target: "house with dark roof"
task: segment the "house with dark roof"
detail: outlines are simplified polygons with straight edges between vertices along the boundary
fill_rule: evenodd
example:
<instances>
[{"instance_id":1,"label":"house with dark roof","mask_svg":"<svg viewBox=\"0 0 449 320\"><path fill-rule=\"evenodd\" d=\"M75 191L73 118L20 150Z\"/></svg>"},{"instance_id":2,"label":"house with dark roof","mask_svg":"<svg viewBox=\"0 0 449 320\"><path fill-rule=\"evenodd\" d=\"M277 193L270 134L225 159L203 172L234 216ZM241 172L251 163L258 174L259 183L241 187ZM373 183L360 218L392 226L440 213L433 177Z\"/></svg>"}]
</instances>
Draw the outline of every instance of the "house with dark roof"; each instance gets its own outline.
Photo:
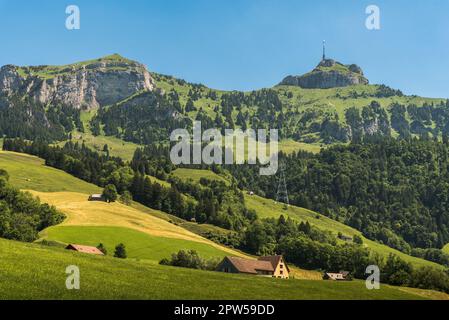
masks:
<instances>
[{"instance_id":1,"label":"house with dark roof","mask_svg":"<svg viewBox=\"0 0 449 320\"><path fill-rule=\"evenodd\" d=\"M97 255L104 255L104 253L97 248L95 247L86 246L74 244L69 244L66 248L67 250L71 250L76 251L81 253Z\"/></svg>"},{"instance_id":2,"label":"house with dark roof","mask_svg":"<svg viewBox=\"0 0 449 320\"><path fill-rule=\"evenodd\" d=\"M220 272L231 273L238 273L262 276L286 279L288 279L290 270L288 266L285 262L282 256L279 255L275 256L271 256L261 257L257 260L253 260L236 257L225 257L221 263L218 266L216 270Z\"/></svg>"}]
</instances>

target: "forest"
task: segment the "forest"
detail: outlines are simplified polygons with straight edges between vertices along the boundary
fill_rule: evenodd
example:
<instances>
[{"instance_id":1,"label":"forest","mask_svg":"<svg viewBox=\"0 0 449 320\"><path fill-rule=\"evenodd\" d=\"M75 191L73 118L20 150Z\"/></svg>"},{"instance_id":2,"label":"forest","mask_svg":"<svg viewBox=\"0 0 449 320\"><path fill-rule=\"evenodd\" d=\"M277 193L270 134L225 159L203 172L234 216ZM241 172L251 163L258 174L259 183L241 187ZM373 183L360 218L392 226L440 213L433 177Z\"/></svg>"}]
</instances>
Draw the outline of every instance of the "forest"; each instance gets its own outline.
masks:
<instances>
[{"instance_id":1,"label":"forest","mask_svg":"<svg viewBox=\"0 0 449 320\"><path fill-rule=\"evenodd\" d=\"M41 204L39 200L34 198L31 194L24 192L18 190L9 184L9 174L4 170L0 168L0 237L8 239L29 242L36 240L39 232L51 226L61 223L64 219L64 215L52 207L46 204Z\"/></svg>"}]
</instances>

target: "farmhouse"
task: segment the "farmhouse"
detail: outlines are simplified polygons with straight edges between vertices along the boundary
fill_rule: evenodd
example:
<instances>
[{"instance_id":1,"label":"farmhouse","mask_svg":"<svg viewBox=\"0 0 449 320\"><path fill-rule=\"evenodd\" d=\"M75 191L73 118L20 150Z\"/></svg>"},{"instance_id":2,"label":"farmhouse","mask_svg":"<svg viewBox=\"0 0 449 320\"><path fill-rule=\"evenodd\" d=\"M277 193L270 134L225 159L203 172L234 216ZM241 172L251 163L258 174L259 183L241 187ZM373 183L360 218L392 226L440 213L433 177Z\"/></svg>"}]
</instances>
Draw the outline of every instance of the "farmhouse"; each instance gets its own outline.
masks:
<instances>
[{"instance_id":1,"label":"farmhouse","mask_svg":"<svg viewBox=\"0 0 449 320\"><path fill-rule=\"evenodd\" d=\"M98 194L94 194L90 195L88 200L91 201L102 201L104 202L105 200L103 196L104 195Z\"/></svg>"},{"instance_id":2,"label":"farmhouse","mask_svg":"<svg viewBox=\"0 0 449 320\"><path fill-rule=\"evenodd\" d=\"M73 244L69 244L66 248L67 250L71 250L76 251L82 253L90 254L95 255L104 255L98 248L94 247L79 245Z\"/></svg>"},{"instance_id":3,"label":"farmhouse","mask_svg":"<svg viewBox=\"0 0 449 320\"><path fill-rule=\"evenodd\" d=\"M338 273L325 273L323 276L323 280L342 281L346 281L350 280L349 272L345 271L341 271Z\"/></svg>"},{"instance_id":4,"label":"farmhouse","mask_svg":"<svg viewBox=\"0 0 449 320\"><path fill-rule=\"evenodd\" d=\"M261 257L257 260L253 260L235 257L225 257L223 261L217 266L217 271L221 272L230 273L239 273L255 275L278 278L288 279L290 270L286 263L284 261L283 257L279 255L275 256L271 256Z\"/></svg>"}]
</instances>

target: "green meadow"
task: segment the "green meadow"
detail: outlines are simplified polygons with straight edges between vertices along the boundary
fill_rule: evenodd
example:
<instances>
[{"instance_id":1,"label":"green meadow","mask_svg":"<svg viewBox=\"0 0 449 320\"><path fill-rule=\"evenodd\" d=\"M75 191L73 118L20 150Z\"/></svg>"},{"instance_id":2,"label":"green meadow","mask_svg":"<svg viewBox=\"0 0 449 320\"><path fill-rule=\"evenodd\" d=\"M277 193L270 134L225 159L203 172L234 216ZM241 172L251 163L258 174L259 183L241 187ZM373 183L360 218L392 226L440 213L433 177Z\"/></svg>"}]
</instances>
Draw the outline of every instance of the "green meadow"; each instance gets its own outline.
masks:
<instances>
[{"instance_id":1,"label":"green meadow","mask_svg":"<svg viewBox=\"0 0 449 320\"><path fill-rule=\"evenodd\" d=\"M240 299L244 300L263 299L295 300L300 299L351 299L360 300L381 299L406 300L421 299L445 299L445 295L436 292L384 286L379 290L367 290L363 281L346 282L334 282L303 280L293 280L283 281L267 278L211 272L162 266L155 263L86 255L57 248L46 247L34 244L26 244L0 239L0 299L52 299L56 300L67 299L157 299L161 300L184 299L190 300L201 299L216 299L223 300ZM77 266L80 271L80 290L67 290L65 284L67 275L65 271L68 266Z\"/></svg>"},{"instance_id":2,"label":"green meadow","mask_svg":"<svg viewBox=\"0 0 449 320\"><path fill-rule=\"evenodd\" d=\"M113 256L115 246L119 243L125 243L128 258L143 260L152 260L158 262L164 258L170 258L172 253L176 253L180 250L195 250L203 257L209 259L218 259L230 254L207 244L193 241L154 236L131 229L118 227L61 226L57 226L46 229L46 239L50 241L57 241L67 244L72 243L93 246L103 243L106 247L109 255Z\"/></svg>"},{"instance_id":3,"label":"green meadow","mask_svg":"<svg viewBox=\"0 0 449 320\"><path fill-rule=\"evenodd\" d=\"M222 258L227 252L205 242L163 237L120 226L107 226L106 220L104 225L89 226L63 225L50 228L43 232L47 240L63 243L76 243L95 246L101 242L106 245L110 255L104 257L90 256L52 247L14 242L0 239L0 299L447 299L446 295L431 291L383 286L380 291L366 289L363 282L358 281L341 283L324 281L298 280L281 281L270 279L168 267L158 265L158 261L182 249L195 249L205 258ZM99 188L75 178L61 171L47 167L40 158L9 152L0 152L0 167L9 171L13 184L23 189L49 192L47 198L62 201L57 192L66 191L63 195L98 192ZM270 200L246 196L248 207L256 210L261 217L276 217L284 213L298 220L304 219L321 228L350 235L357 234L355 230L325 217L304 209L291 207L287 210ZM70 291L65 288L65 268L70 265L78 265L81 271L81 291ZM178 224L189 230L198 229L199 225L184 226L183 222L163 213L159 213L134 203L132 209L161 219L161 224L171 220L175 231ZM68 207L63 210L70 210L73 219L81 222L90 206L82 205L81 198L67 199ZM180 169L173 174L182 178L189 178L198 181L202 176L220 180L226 179L209 171ZM112 258L115 245L121 242L126 245L129 259L124 260ZM387 253L393 250L379 244L372 243L365 239L365 243L377 251ZM110 216L116 221L123 214L123 226L130 223L124 206L123 213ZM426 261L405 256L416 264L432 264ZM97 219L95 213L87 213L86 218ZM102 204L88 204L96 208ZM154 227L151 232L159 231Z\"/></svg>"},{"instance_id":4,"label":"green meadow","mask_svg":"<svg viewBox=\"0 0 449 320\"><path fill-rule=\"evenodd\" d=\"M79 192L83 192L88 194L101 192L101 188L76 178L60 170L46 166L42 159L29 155L11 152L0 151L0 168L7 170L10 176L10 182L16 187L20 189L25 189L34 190L42 192L56 192L60 191Z\"/></svg>"}]
</instances>

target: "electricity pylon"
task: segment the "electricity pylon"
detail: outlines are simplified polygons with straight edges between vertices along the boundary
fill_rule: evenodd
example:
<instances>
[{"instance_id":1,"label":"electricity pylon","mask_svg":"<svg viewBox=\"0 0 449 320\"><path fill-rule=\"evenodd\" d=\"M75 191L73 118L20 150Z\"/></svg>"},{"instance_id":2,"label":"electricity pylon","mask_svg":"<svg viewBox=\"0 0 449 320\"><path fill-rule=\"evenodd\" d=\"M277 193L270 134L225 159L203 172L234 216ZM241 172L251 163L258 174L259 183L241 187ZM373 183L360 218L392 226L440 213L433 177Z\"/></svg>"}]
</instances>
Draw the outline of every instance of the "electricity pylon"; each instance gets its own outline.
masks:
<instances>
[{"instance_id":1,"label":"electricity pylon","mask_svg":"<svg viewBox=\"0 0 449 320\"><path fill-rule=\"evenodd\" d=\"M281 161L279 170L280 172L280 176L279 176L277 192L276 197L276 202L280 203L284 203L286 207L289 207L289 199L285 174L285 166L283 162L282 163Z\"/></svg>"}]
</instances>

